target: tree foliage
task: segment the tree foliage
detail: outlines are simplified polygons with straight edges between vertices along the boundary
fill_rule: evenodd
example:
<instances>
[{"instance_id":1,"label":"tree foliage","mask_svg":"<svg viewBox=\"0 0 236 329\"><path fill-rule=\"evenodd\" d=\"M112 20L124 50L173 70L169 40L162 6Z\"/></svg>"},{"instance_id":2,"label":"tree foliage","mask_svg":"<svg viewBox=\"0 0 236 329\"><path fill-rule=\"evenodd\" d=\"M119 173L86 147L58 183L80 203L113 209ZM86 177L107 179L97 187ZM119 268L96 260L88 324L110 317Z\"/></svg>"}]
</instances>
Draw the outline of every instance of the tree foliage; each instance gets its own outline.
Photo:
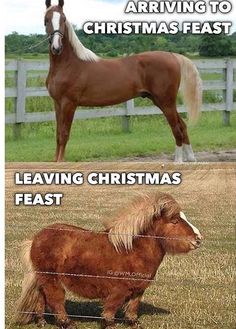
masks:
<instances>
[{"instance_id":1,"label":"tree foliage","mask_svg":"<svg viewBox=\"0 0 236 329\"><path fill-rule=\"evenodd\" d=\"M186 54L199 54L205 56L219 56L236 55L236 33L232 34L232 36L226 36L222 35L218 36L206 35L202 36L189 34L185 35L180 32L175 35L137 35L133 34L129 35L87 35L81 30L76 30L76 34L84 45L96 53L101 56L108 57L122 56L145 51L161 50ZM30 35L22 35L15 32L5 37L6 55L23 55L27 53L30 54L44 54L48 53L48 42L46 41L39 44L47 36L34 34Z\"/></svg>"},{"instance_id":2,"label":"tree foliage","mask_svg":"<svg viewBox=\"0 0 236 329\"><path fill-rule=\"evenodd\" d=\"M234 54L232 39L224 35L218 35L214 36L210 35L205 35L203 36L202 36L200 44L199 51L200 56L214 57L225 56L230 56Z\"/></svg>"}]
</instances>

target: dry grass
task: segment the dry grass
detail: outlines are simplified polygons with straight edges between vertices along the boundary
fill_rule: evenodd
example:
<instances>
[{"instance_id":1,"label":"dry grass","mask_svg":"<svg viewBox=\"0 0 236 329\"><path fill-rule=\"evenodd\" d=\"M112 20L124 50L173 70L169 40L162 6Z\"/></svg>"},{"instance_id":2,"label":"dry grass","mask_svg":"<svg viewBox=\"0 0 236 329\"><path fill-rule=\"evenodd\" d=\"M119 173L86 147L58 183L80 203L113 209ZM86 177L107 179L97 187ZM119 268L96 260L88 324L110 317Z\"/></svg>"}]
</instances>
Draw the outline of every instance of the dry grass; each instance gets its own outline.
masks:
<instances>
[{"instance_id":1,"label":"dry grass","mask_svg":"<svg viewBox=\"0 0 236 329\"><path fill-rule=\"evenodd\" d=\"M235 291L235 201L236 184L234 164L202 165L183 166L181 170L183 181L180 186L164 186L160 187L146 186L90 186L86 184L80 186L60 187L56 186L46 187L16 187L13 180L15 171L48 171L53 170L90 172L91 171L161 171L160 164L150 163L121 163L47 164L26 164L8 164L6 170L6 318L7 328L18 328L11 321L15 311L15 303L20 294L22 276L21 267L17 256L18 246L20 242L33 236L39 229L52 222L59 222L72 223L86 228L97 229L101 226L100 220L108 216L114 210L121 207L138 193L158 190L171 193L181 204L186 214L205 236L204 245L197 251L181 257L166 257L160 268L156 277L156 281L145 293L140 312L140 319L145 329L198 329L203 328L214 329L223 328L232 329L236 327L235 308L236 304ZM13 202L14 193L25 190L34 192L64 192L64 196L62 207L14 207ZM68 295L67 309L70 314L101 316L100 304L96 301L87 301ZM98 322L89 320L77 324L77 328L99 328ZM176 166L166 165L165 170L176 170ZM33 329L36 325L30 325L25 328ZM119 324L117 328L125 328L124 324ZM49 323L47 329L54 328Z\"/></svg>"}]
</instances>

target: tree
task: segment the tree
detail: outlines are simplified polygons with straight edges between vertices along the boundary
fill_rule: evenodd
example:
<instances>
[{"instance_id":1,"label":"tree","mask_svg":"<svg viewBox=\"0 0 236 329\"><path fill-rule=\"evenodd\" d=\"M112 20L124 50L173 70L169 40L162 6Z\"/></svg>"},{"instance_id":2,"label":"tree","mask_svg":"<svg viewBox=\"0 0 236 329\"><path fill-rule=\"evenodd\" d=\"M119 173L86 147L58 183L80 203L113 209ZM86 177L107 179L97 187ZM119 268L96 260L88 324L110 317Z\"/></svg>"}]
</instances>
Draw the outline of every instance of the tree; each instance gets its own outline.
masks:
<instances>
[{"instance_id":1,"label":"tree","mask_svg":"<svg viewBox=\"0 0 236 329\"><path fill-rule=\"evenodd\" d=\"M233 55L233 45L231 39L227 36L223 34L217 35L213 35L207 34L203 36L202 35L200 42L199 48L199 52L200 56L214 57L223 56L228 56Z\"/></svg>"}]
</instances>

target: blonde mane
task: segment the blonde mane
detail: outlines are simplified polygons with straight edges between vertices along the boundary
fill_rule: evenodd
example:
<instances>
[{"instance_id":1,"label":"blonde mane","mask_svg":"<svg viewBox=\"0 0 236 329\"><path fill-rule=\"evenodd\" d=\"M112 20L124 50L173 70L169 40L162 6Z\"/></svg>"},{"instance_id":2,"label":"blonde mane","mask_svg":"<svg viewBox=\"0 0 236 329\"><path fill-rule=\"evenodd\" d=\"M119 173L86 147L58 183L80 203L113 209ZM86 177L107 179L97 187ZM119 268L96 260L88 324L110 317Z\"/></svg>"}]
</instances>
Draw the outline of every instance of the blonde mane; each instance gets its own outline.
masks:
<instances>
[{"instance_id":1,"label":"blonde mane","mask_svg":"<svg viewBox=\"0 0 236 329\"><path fill-rule=\"evenodd\" d=\"M77 36L70 22L69 23L67 19L66 22L66 26L67 28L69 41L77 57L84 61L88 61L95 62L99 60L99 57L94 53L90 50L85 47L84 46L80 41Z\"/></svg>"},{"instance_id":2,"label":"blonde mane","mask_svg":"<svg viewBox=\"0 0 236 329\"><path fill-rule=\"evenodd\" d=\"M111 220L104 222L105 228L109 231L108 236L110 241L114 246L117 252L121 252L123 247L128 252L132 250L133 246L133 241L135 238L135 236L144 234L153 224L154 218L157 218L164 214L165 217L170 218L174 215L180 212L180 207L176 201L168 194L160 193L153 194L143 195L135 199L125 209L121 211Z\"/></svg>"}]
</instances>

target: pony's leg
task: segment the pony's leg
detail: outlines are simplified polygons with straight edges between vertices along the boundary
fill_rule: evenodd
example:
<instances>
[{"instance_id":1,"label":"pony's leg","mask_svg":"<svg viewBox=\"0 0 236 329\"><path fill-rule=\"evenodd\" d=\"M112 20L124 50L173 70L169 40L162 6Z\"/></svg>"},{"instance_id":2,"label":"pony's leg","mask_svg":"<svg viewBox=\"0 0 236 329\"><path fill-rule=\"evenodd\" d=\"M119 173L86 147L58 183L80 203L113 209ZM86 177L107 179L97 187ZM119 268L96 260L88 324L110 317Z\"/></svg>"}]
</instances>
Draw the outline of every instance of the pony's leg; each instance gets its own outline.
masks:
<instances>
[{"instance_id":1,"label":"pony's leg","mask_svg":"<svg viewBox=\"0 0 236 329\"><path fill-rule=\"evenodd\" d=\"M139 323L138 320L138 312L140 304L141 298L142 300L143 293L140 294L130 299L125 309L125 317L128 321L128 324L134 329L142 328Z\"/></svg>"},{"instance_id":2,"label":"pony's leg","mask_svg":"<svg viewBox=\"0 0 236 329\"><path fill-rule=\"evenodd\" d=\"M184 161L192 162L196 162L196 159L194 155L192 147L190 143L187 131L187 126L182 118L178 115L179 116L179 120L181 127L183 135L183 149Z\"/></svg>"},{"instance_id":3,"label":"pony's leg","mask_svg":"<svg viewBox=\"0 0 236 329\"><path fill-rule=\"evenodd\" d=\"M46 308L45 298L43 294L41 293L39 297L38 303L35 309L36 314L35 318L35 322L37 325L37 327L42 328L48 324L44 318L45 306Z\"/></svg>"},{"instance_id":4,"label":"pony's leg","mask_svg":"<svg viewBox=\"0 0 236 329\"><path fill-rule=\"evenodd\" d=\"M43 293L44 293L47 306L49 307L56 320L56 321L58 328L63 329L67 329L71 328L71 322L68 318L68 316L65 309L65 291L64 289L59 282L55 279L49 278L51 279L45 280L44 278L44 282L42 286Z\"/></svg>"},{"instance_id":5,"label":"pony's leg","mask_svg":"<svg viewBox=\"0 0 236 329\"><path fill-rule=\"evenodd\" d=\"M70 134L70 132L76 106L74 103L66 99L62 101L60 108L59 122L58 129L58 148L57 161L64 161L64 157L66 145L68 141Z\"/></svg>"},{"instance_id":6,"label":"pony's leg","mask_svg":"<svg viewBox=\"0 0 236 329\"><path fill-rule=\"evenodd\" d=\"M114 328L115 326L115 317L116 313L120 307L124 304L127 297L128 296L125 296L124 292L117 289L116 290L111 292L104 302L104 309L103 314L104 320L101 327L103 329L107 329Z\"/></svg>"}]
</instances>

